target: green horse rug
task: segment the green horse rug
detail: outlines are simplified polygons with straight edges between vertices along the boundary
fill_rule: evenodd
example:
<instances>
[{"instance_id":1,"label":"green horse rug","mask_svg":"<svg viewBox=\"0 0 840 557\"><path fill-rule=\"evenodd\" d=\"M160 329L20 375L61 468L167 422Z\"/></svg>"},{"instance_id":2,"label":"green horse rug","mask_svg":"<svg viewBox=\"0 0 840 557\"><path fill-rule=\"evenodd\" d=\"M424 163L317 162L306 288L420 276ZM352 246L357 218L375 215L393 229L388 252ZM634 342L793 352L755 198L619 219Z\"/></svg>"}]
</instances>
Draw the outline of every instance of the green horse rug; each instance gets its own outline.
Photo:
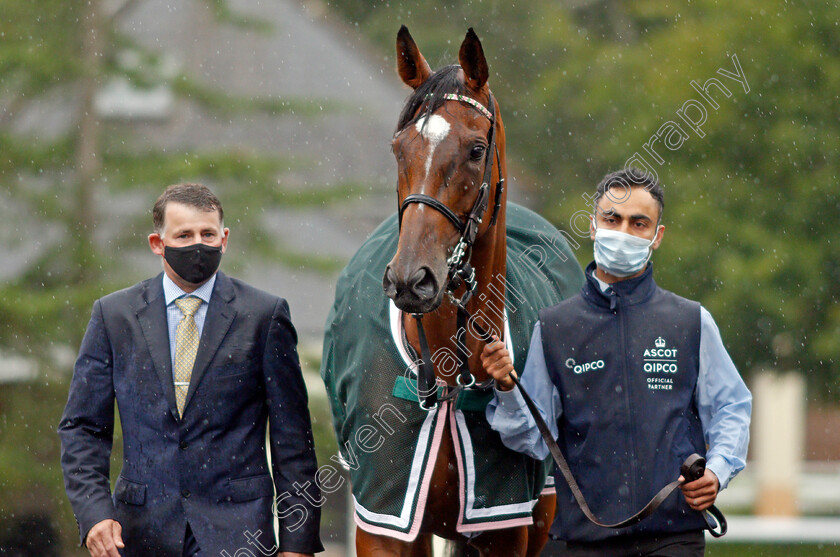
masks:
<instances>
[{"instance_id":1,"label":"green horse rug","mask_svg":"<svg viewBox=\"0 0 840 557\"><path fill-rule=\"evenodd\" d=\"M486 420L485 408L494 391L463 391L456 401L442 402L435 411L427 412L418 407L415 361L405 344L400 312L383 292L382 279L386 266L396 252L399 232L396 214L383 222L362 245L338 278L335 302L327 318L321 372L328 394L342 464L350 471L356 523L363 530L412 542L419 532L436 456L449 419L459 473L460 509L457 530L467 536L483 531L532 524L531 511L539 495L551 489L550 460L540 462L506 448ZM504 300L488 301L505 316L505 337L518 374L522 373L533 327L540 309L555 304L579 291L584 277L564 236L547 221L524 207L509 203L506 216L507 262Z\"/></svg>"}]
</instances>

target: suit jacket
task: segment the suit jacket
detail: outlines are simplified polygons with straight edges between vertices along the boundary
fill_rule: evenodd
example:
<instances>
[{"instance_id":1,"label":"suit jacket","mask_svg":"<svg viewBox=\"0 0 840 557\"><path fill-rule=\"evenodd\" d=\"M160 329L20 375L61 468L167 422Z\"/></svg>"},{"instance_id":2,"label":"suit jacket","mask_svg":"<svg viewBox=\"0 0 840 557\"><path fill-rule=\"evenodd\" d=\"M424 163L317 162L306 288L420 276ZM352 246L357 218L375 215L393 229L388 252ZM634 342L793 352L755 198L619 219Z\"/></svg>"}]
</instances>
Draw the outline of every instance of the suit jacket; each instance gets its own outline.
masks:
<instances>
[{"instance_id":1,"label":"suit jacket","mask_svg":"<svg viewBox=\"0 0 840 557\"><path fill-rule=\"evenodd\" d=\"M66 490L79 525L82 541L93 524L108 518L121 522L126 556L181 557L187 522L204 555L235 555L238 549L260 543L266 555L270 549L311 553L323 550L319 538L320 496L314 481L316 462L306 394L296 350L296 335L286 301L218 273L206 317L182 417L177 412L161 275L97 300L75 366L66 407L58 429ZM108 478L116 399L123 433L124 458L112 496ZM273 511L281 518L277 548L273 526ZM272 478L266 453L266 427L269 433Z\"/></svg>"}]
</instances>

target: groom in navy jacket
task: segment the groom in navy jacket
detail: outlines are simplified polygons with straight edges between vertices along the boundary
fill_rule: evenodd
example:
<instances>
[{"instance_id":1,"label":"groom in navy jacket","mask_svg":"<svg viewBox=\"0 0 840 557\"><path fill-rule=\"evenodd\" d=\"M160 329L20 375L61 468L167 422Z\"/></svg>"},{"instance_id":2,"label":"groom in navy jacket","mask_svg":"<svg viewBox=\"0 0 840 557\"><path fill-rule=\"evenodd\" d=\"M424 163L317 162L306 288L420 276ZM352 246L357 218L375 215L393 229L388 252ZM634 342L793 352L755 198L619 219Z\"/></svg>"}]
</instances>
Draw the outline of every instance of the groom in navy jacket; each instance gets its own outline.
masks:
<instances>
[{"instance_id":1,"label":"groom in navy jacket","mask_svg":"<svg viewBox=\"0 0 840 557\"><path fill-rule=\"evenodd\" d=\"M312 486L316 464L306 392L296 351L296 336L286 301L216 271L229 236L219 199L203 185L181 184L167 188L153 208L154 232L148 237L151 250L162 258L164 273L96 301L77 359L67 404L58 429L62 447L61 460L67 493L80 528L81 539L93 557L122 555L167 557L237 555L309 555L323 550L319 537L319 493ZM122 470L111 495L109 475L115 400L120 414L124 451ZM273 512L280 518L279 538L275 538Z\"/></svg>"}]
</instances>

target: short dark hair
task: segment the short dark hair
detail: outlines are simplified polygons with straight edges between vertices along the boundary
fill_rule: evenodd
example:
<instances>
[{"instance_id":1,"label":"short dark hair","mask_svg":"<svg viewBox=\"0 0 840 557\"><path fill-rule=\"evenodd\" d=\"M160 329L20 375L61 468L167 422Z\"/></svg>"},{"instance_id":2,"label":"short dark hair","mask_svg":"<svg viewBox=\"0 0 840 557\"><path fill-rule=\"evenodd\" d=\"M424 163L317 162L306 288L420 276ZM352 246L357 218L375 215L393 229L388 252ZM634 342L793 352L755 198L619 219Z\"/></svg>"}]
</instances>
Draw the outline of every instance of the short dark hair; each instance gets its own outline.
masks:
<instances>
[{"instance_id":1,"label":"short dark hair","mask_svg":"<svg viewBox=\"0 0 840 557\"><path fill-rule=\"evenodd\" d=\"M180 203L192 207L208 212L218 212L220 223L223 223L224 214L221 202L211 190L202 184L192 183L183 183L169 186L157 199L152 210L154 229L155 233L161 233L164 227L166 206L170 202Z\"/></svg>"},{"instance_id":2,"label":"short dark hair","mask_svg":"<svg viewBox=\"0 0 840 557\"><path fill-rule=\"evenodd\" d=\"M593 199L593 213L597 213L599 200L610 190L615 187L620 187L626 189L634 187L644 187L652 196L657 202L659 209L659 217L657 222L661 222L664 205L664 190L656 177L647 172L635 167L627 167L625 169L607 174L597 186L595 195ZM622 200L626 196L621 196Z\"/></svg>"}]
</instances>

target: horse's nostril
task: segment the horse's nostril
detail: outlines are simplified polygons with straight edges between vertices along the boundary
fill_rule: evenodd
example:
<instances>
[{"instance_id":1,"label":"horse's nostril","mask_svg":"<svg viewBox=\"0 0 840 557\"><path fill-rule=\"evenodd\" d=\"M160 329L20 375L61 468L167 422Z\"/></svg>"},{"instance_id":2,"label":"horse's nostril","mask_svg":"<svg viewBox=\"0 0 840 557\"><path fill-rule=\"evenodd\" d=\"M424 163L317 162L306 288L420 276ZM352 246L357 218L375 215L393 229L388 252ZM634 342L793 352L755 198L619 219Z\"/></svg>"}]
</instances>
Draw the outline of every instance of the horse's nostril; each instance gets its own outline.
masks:
<instances>
[{"instance_id":1,"label":"horse's nostril","mask_svg":"<svg viewBox=\"0 0 840 557\"><path fill-rule=\"evenodd\" d=\"M385 272L383 279L383 288L387 297L393 298L397 295L396 282L396 277L393 271L390 266L387 266Z\"/></svg>"},{"instance_id":2,"label":"horse's nostril","mask_svg":"<svg viewBox=\"0 0 840 557\"><path fill-rule=\"evenodd\" d=\"M434 301L439 294L437 282L433 271L426 265L414 271L407 280L389 265L385 270L382 283L385 294L395 302L399 308L405 311L415 312L419 311L423 312L429 311L428 304Z\"/></svg>"},{"instance_id":3,"label":"horse's nostril","mask_svg":"<svg viewBox=\"0 0 840 557\"><path fill-rule=\"evenodd\" d=\"M437 285L433 274L428 267L421 267L418 271L413 274L410 280L411 290L418 299L423 300L429 300L435 297L437 293Z\"/></svg>"}]
</instances>

